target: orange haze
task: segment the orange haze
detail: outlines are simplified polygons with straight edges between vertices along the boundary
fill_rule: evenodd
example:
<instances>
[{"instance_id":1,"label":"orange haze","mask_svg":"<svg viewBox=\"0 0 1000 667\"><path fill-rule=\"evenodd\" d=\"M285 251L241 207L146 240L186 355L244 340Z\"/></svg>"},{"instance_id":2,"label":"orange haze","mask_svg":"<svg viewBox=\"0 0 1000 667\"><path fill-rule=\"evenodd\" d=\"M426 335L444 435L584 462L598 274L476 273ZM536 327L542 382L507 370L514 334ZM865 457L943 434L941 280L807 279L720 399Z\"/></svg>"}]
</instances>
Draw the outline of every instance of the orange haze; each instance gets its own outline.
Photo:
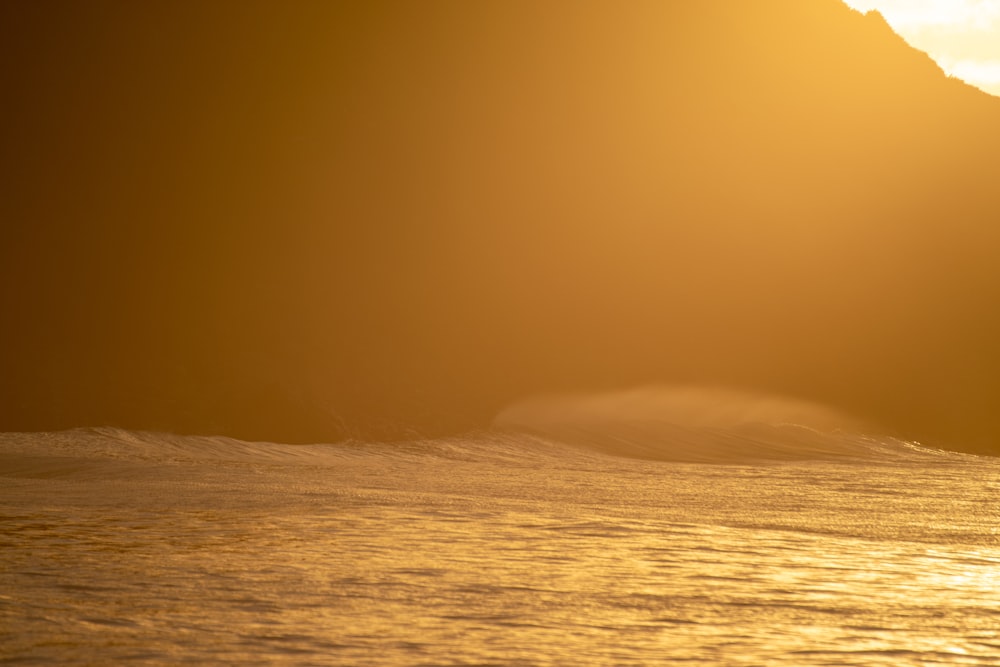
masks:
<instances>
[{"instance_id":1,"label":"orange haze","mask_svg":"<svg viewBox=\"0 0 1000 667\"><path fill-rule=\"evenodd\" d=\"M506 404L536 392L600 390L651 383L710 385L763 391L830 405L908 435L969 447L995 444L1000 377L995 176L1000 168L1000 102L944 74L927 56L908 47L878 15L863 16L835 0L466 2L7 3L0 11L7 105L3 112L3 355L0 429L46 429L98 423L287 440L331 440L348 435L395 437L484 426Z\"/></svg>"}]
</instances>

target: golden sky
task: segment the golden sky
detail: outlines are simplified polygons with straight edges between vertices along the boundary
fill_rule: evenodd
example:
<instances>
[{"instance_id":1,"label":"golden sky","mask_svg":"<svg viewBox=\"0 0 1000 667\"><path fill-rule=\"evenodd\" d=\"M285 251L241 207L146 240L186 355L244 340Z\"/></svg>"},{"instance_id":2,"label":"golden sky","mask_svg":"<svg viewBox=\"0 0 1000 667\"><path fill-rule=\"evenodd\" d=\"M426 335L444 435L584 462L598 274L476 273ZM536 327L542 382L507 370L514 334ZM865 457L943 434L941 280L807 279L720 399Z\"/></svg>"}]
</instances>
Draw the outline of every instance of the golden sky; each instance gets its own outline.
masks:
<instances>
[{"instance_id":1,"label":"golden sky","mask_svg":"<svg viewBox=\"0 0 1000 667\"><path fill-rule=\"evenodd\" d=\"M1000 0L845 0L846 4L860 11L878 10L899 34L915 47L928 53L946 72L995 95L1000 96Z\"/></svg>"}]
</instances>

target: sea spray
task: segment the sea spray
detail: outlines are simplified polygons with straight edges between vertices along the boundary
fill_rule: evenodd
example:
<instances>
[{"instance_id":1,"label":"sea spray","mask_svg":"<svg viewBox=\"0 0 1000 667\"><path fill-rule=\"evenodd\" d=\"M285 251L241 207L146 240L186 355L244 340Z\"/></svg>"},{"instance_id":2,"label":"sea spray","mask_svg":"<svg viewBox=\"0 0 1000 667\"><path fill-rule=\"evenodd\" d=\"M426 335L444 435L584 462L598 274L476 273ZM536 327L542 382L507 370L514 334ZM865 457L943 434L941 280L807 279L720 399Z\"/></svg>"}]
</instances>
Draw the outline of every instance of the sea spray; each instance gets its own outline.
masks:
<instances>
[{"instance_id":1,"label":"sea spray","mask_svg":"<svg viewBox=\"0 0 1000 667\"><path fill-rule=\"evenodd\" d=\"M592 448L613 455L668 461L729 462L757 460L784 460L868 457L884 451L891 438L873 436L871 427L830 407L792 398L720 388L689 386L649 386L604 393L541 396L525 399L504 409L494 420L494 427L505 431L530 433L564 443ZM896 449L912 454L914 446L898 441Z\"/></svg>"}]
</instances>

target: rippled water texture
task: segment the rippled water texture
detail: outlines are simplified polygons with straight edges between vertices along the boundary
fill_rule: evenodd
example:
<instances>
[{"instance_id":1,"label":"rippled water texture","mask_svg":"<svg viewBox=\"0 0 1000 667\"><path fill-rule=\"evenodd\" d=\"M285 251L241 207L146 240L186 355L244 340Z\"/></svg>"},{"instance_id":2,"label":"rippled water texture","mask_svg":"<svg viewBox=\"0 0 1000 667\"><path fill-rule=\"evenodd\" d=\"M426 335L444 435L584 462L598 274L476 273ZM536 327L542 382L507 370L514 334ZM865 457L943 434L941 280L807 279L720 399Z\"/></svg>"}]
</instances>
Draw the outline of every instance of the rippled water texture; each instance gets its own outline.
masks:
<instances>
[{"instance_id":1,"label":"rippled water texture","mask_svg":"<svg viewBox=\"0 0 1000 667\"><path fill-rule=\"evenodd\" d=\"M0 660L17 664L60 664L632 665L680 662L726 665L1000 665L1000 465L993 459L933 452L894 442L854 441L843 455L780 461L694 463L626 457L512 433L399 445L277 445L100 430L0 436Z\"/></svg>"}]
</instances>

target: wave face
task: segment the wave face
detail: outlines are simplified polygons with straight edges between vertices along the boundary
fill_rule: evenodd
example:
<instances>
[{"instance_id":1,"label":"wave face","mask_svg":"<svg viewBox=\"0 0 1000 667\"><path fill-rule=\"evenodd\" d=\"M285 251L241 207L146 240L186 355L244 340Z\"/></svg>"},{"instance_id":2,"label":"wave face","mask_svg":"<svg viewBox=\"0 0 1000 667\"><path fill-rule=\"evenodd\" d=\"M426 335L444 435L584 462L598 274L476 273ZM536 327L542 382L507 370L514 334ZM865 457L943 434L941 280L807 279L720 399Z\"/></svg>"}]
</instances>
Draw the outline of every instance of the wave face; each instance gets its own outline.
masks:
<instances>
[{"instance_id":1,"label":"wave face","mask_svg":"<svg viewBox=\"0 0 1000 667\"><path fill-rule=\"evenodd\" d=\"M931 451L910 443L868 433L864 424L831 408L795 399L716 388L652 386L608 393L535 397L509 406L494 419L494 426L505 431L529 433L569 445L587 448L611 455L654 460L688 462L731 462L773 460L825 460L856 457L869 458Z\"/></svg>"}]
</instances>

